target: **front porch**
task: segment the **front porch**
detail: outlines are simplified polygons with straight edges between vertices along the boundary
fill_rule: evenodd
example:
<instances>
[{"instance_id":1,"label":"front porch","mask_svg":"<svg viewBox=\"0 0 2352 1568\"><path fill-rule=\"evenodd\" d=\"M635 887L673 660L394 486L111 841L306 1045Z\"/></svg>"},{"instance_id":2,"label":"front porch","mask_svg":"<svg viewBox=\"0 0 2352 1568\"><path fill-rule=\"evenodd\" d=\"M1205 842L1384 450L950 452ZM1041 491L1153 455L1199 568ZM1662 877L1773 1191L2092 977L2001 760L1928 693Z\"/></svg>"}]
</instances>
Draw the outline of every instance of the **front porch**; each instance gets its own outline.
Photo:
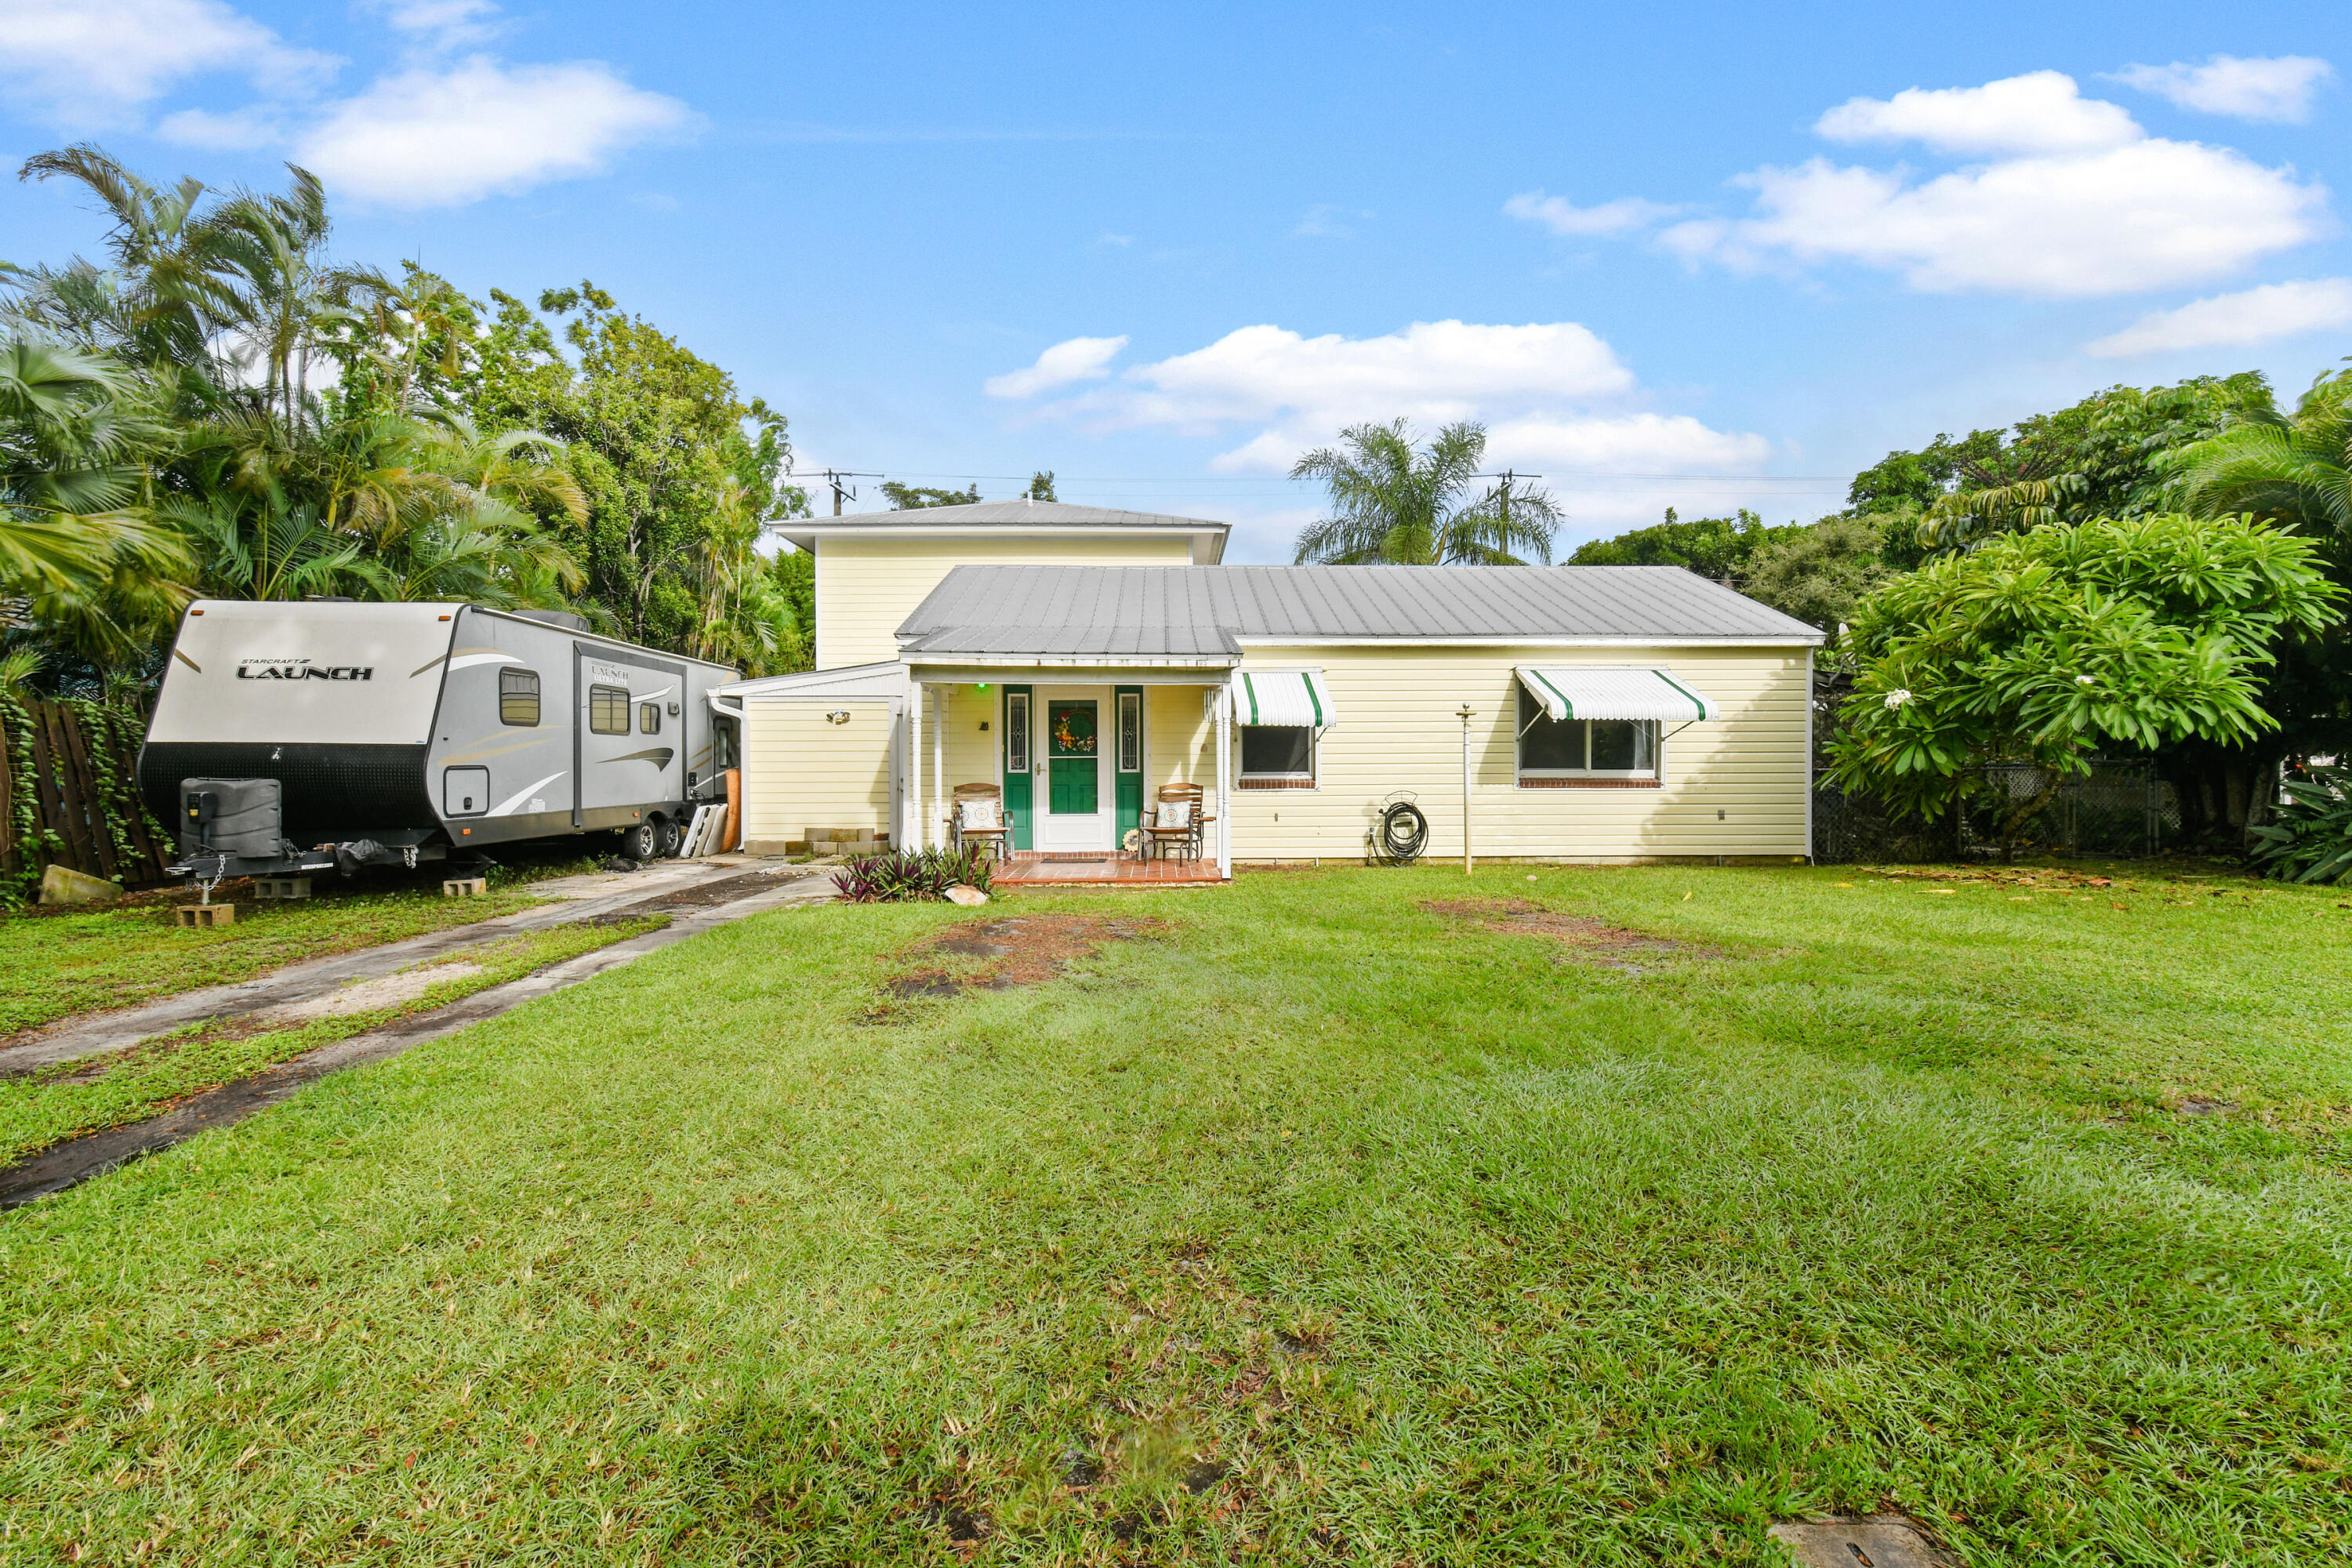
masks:
<instances>
[{"instance_id":1,"label":"front porch","mask_svg":"<svg viewBox=\"0 0 2352 1568\"><path fill-rule=\"evenodd\" d=\"M992 885L1005 887L1118 885L1139 886L1221 886L1225 880L1214 858L1139 858L1130 853L1108 853L1100 856L1064 853L1044 854L1033 851L1018 851L998 862L992 875Z\"/></svg>"}]
</instances>

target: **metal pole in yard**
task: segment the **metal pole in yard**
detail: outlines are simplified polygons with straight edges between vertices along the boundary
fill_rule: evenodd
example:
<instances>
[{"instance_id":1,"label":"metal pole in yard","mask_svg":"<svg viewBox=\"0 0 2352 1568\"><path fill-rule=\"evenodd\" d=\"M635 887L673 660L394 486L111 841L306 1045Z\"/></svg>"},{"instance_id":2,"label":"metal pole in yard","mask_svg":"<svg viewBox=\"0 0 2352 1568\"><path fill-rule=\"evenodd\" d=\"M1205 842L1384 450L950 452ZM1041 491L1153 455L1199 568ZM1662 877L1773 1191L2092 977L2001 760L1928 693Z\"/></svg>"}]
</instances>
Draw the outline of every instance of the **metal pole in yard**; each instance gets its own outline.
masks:
<instances>
[{"instance_id":1,"label":"metal pole in yard","mask_svg":"<svg viewBox=\"0 0 2352 1568\"><path fill-rule=\"evenodd\" d=\"M1472 830L1472 756L1470 723L1475 711L1466 702L1457 710L1462 722L1462 786L1464 835L1464 867L1465 877L1473 874L1475 868Z\"/></svg>"}]
</instances>

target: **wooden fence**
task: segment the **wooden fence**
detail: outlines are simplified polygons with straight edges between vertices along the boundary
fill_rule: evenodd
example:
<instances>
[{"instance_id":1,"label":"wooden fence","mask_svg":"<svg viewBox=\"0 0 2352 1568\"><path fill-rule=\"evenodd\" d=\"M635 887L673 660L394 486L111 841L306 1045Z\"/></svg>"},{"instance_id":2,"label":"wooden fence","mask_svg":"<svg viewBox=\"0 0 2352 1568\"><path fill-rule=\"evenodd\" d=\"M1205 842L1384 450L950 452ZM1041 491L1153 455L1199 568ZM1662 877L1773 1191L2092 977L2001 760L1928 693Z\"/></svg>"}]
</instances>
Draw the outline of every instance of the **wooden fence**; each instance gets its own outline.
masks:
<instances>
[{"instance_id":1,"label":"wooden fence","mask_svg":"<svg viewBox=\"0 0 2352 1568\"><path fill-rule=\"evenodd\" d=\"M174 845L137 798L136 764L145 716L131 709L84 701L26 700L0 693L0 889L27 893L47 864L55 863L133 887L162 882Z\"/></svg>"}]
</instances>

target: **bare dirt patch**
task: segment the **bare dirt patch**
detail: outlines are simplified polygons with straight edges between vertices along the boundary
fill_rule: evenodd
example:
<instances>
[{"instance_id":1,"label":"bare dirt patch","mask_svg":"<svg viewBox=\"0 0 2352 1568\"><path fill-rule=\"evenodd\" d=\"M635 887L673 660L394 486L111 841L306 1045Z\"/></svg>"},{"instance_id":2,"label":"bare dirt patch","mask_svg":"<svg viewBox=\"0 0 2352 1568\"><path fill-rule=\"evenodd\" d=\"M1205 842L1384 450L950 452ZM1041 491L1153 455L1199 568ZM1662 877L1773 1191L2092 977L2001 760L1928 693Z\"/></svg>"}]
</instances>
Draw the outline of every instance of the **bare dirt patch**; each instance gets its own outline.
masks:
<instances>
[{"instance_id":1,"label":"bare dirt patch","mask_svg":"<svg viewBox=\"0 0 2352 1568\"><path fill-rule=\"evenodd\" d=\"M1653 967L1670 959L1717 960L1730 956L1722 951L1696 943L1612 926L1594 917L1570 915L1516 899L1463 899L1423 901L1423 910L1475 922L1482 929L1501 933L1531 935L1549 939L1565 948L1562 957L1638 974L1645 972L1644 960Z\"/></svg>"},{"instance_id":2,"label":"bare dirt patch","mask_svg":"<svg viewBox=\"0 0 2352 1568\"><path fill-rule=\"evenodd\" d=\"M902 956L920 966L886 983L885 989L897 999L951 996L971 989L999 990L1046 982L1065 973L1071 963L1095 957L1108 942L1155 939L1166 933L1166 922L1152 919L1084 915L1042 914L1002 917L954 926L906 950Z\"/></svg>"}]
</instances>

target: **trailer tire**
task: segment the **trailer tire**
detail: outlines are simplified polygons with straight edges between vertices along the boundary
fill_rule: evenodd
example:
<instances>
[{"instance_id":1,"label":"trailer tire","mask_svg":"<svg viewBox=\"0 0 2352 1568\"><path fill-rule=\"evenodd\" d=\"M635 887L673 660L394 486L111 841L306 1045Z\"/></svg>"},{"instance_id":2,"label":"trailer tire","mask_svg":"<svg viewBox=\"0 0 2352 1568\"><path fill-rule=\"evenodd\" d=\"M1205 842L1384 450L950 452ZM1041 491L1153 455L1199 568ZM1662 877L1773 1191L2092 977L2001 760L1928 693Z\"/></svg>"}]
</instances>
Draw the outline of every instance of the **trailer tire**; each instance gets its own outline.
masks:
<instances>
[{"instance_id":1,"label":"trailer tire","mask_svg":"<svg viewBox=\"0 0 2352 1568\"><path fill-rule=\"evenodd\" d=\"M657 825L651 821L642 821L632 826L621 830L621 853L624 858L641 862L651 861L660 857L661 835Z\"/></svg>"},{"instance_id":2,"label":"trailer tire","mask_svg":"<svg viewBox=\"0 0 2352 1568\"><path fill-rule=\"evenodd\" d=\"M683 845L683 831L676 817L666 817L659 820L659 837L658 858L677 858Z\"/></svg>"}]
</instances>

